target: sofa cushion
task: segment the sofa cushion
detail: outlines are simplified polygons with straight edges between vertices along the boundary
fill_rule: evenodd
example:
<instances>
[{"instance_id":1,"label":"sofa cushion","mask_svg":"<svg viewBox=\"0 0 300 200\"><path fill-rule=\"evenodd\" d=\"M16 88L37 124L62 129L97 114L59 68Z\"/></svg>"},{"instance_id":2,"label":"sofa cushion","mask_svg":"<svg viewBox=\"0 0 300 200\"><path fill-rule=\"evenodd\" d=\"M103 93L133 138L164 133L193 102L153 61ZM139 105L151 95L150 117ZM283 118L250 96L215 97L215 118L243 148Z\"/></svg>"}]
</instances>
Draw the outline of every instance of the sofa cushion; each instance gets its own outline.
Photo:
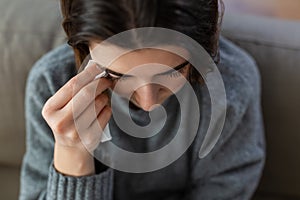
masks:
<instances>
[{"instance_id":1,"label":"sofa cushion","mask_svg":"<svg viewBox=\"0 0 300 200\"><path fill-rule=\"evenodd\" d=\"M19 190L20 174L20 168L18 167L12 167L4 166L0 166L0 182L1 190L0 188L1 195L1 199L6 200L13 200L18 199Z\"/></svg>"},{"instance_id":2,"label":"sofa cushion","mask_svg":"<svg viewBox=\"0 0 300 200\"><path fill-rule=\"evenodd\" d=\"M224 19L223 30L223 34L249 52L256 60L261 73L262 81L262 102L265 126L267 145L267 159L263 176L259 189L262 193L295 196L300 197L300 175L299 171L300 167L300 133L299 135L300 125L299 117L300 111L300 32L300 21L289 21L272 18L237 14L227 14Z\"/></svg>"},{"instance_id":3,"label":"sofa cushion","mask_svg":"<svg viewBox=\"0 0 300 200\"><path fill-rule=\"evenodd\" d=\"M28 72L36 60L48 51L64 41L65 39L61 26L61 18L58 1L54 0L0 0L0 65L0 139L0 163L7 165L20 165L25 148L24 101L24 96L25 84Z\"/></svg>"}]
</instances>

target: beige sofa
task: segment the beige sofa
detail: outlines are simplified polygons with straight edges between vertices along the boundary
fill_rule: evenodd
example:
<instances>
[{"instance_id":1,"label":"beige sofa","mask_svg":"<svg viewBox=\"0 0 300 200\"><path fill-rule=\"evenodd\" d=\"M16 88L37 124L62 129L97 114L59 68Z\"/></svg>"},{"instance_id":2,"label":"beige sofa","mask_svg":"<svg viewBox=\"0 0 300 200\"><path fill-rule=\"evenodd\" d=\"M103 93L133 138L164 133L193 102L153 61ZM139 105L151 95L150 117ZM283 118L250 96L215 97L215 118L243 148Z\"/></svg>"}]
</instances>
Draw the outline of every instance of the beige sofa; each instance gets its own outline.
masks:
<instances>
[{"instance_id":1,"label":"beige sofa","mask_svg":"<svg viewBox=\"0 0 300 200\"><path fill-rule=\"evenodd\" d=\"M262 81L262 102L267 143L267 160L263 176L256 196L258 199L275 200L289 199L294 200L300 199L300 97L300 21L290 21L252 16L243 16L239 14L232 14L225 17L223 34L248 51L256 60L261 73Z\"/></svg>"},{"instance_id":2,"label":"beige sofa","mask_svg":"<svg viewBox=\"0 0 300 200\"><path fill-rule=\"evenodd\" d=\"M263 177L257 193L254 198L259 200L300 199L300 146L300 89L300 22L284 21L253 16L247 16L227 13L224 20L223 35L229 38L247 50L257 61L262 77L263 96L262 100L268 149L267 150L268 156ZM64 42L65 38L60 25L61 17L59 11L58 0L0 0L0 107L0 199L17 199L19 188L19 173L21 160L25 150L24 95L25 83L28 72L35 61L48 51Z\"/></svg>"}]
</instances>

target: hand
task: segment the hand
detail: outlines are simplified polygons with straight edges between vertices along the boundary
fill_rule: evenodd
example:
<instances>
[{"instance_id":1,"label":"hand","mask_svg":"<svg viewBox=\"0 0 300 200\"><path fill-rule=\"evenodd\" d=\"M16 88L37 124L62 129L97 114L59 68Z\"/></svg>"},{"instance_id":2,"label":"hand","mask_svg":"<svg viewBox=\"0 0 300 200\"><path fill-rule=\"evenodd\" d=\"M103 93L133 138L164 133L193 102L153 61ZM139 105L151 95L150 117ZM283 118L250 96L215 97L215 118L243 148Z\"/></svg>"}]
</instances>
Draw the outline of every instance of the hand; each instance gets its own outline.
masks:
<instances>
[{"instance_id":1,"label":"hand","mask_svg":"<svg viewBox=\"0 0 300 200\"><path fill-rule=\"evenodd\" d=\"M101 139L102 131L111 117L111 109L108 105L109 98L104 91L109 87L111 87L111 82L104 78L94 80L95 76L101 72L94 63L90 66L70 80L51 97L45 104L42 111L42 115L52 130L55 138L54 157L54 165L56 169L62 173L70 175L79 176L86 175L94 173L94 166L93 155L90 154L98 145Z\"/></svg>"}]
</instances>

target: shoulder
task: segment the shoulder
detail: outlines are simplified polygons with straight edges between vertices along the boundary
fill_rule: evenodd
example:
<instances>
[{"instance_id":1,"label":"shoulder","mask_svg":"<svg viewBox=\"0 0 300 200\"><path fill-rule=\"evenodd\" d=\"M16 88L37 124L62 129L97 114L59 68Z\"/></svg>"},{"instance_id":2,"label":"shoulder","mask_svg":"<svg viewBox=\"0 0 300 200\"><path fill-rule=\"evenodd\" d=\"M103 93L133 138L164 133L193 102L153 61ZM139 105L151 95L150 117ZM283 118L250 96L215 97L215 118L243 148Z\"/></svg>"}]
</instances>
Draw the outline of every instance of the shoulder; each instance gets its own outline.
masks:
<instances>
[{"instance_id":1,"label":"shoulder","mask_svg":"<svg viewBox=\"0 0 300 200\"><path fill-rule=\"evenodd\" d=\"M223 124L221 134L217 141L216 145L213 149L214 153L210 153L207 160L210 161L217 153L221 152L220 155L224 155L223 148L235 148L232 152L244 152L246 149L243 142L252 140L254 147L258 140L262 140L261 135L262 129L260 107L260 93L261 89L260 80L260 75L255 60L245 51L232 42L222 36L220 39L220 62L217 66L222 78L225 87L226 103L226 109L224 125ZM200 125L200 128L193 147L193 161L198 160L198 152L202 146L202 143L206 134L211 121L211 99L205 86L201 91L202 96L201 109L202 121ZM221 118L217 118L212 121L216 123L216 128ZM225 144L229 144L228 141L239 147L230 147L230 145L223 145ZM213 127L212 130L216 130Z\"/></svg>"},{"instance_id":2,"label":"shoulder","mask_svg":"<svg viewBox=\"0 0 300 200\"><path fill-rule=\"evenodd\" d=\"M77 74L76 73L74 54L72 48L67 45L68 44L63 44L50 51L39 59L33 66L30 71L27 80L27 90L45 90L47 89L53 94L62 86L72 77Z\"/></svg>"},{"instance_id":3,"label":"shoulder","mask_svg":"<svg viewBox=\"0 0 300 200\"><path fill-rule=\"evenodd\" d=\"M220 41L220 62L218 65L218 69L219 69L224 81L233 91L243 89L245 95L250 96L248 95L253 95L253 90L259 89L260 79L260 75L255 61L251 55L243 49L224 37L221 36Z\"/></svg>"},{"instance_id":4,"label":"shoulder","mask_svg":"<svg viewBox=\"0 0 300 200\"><path fill-rule=\"evenodd\" d=\"M250 100L259 101L260 97L260 75L255 61L250 54L243 49L239 47L229 40L221 36L220 41L220 63L218 64L218 68L222 76L226 92L228 106L241 114L245 111L249 104Z\"/></svg>"}]
</instances>

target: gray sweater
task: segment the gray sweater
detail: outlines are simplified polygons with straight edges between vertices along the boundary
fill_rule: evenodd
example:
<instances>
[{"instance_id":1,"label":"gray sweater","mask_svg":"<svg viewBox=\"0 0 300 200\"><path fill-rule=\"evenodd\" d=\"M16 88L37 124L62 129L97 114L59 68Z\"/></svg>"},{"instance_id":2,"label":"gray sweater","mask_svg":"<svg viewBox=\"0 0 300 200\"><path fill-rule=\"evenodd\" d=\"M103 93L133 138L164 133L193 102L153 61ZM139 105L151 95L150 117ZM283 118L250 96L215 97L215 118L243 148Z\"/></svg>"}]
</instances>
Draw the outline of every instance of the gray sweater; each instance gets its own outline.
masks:
<instances>
[{"instance_id":1,"label":"gray sweater","mask_svg":"<svg viewBox=\"0 0 300 200\"><path fill-rule=\"evenodd\" d=\"M208 92L204 86L199 86L199 95L201 92L201 122L199 130L192 144L180 158L165 168L156 171L144 173L129 173L116 170L105 166L95 159L96 174L91 176L73 177L60 174L53 166L53 158L54 138L51 130L41 115L41 111L45 102L61 87L76 74L73 51L69 46L63 45L53 50L44 56L33 66L27 79L25 106L26 110L26 152L23 159L21 177L20 200L46 199L71 200L95 199L104 200L132 200L139 199L148 200L152 199L171 200L210 200L214 199L221 200L239 200L250 199L258 184L265 161L265 148L260 100L260 77L255 63L251 57L242 50L226 39L221 36L220 43L220 52L221 60L218 67L225 85L227 102L227 113L224 127L221 136L213 150L205 158L199 159L198 155L210 117L210 100ZM112 118L110 124L110 129L114 142L122 147L135 152L143 152L158 149L165 145L164 137L151 139L138 140L120 132ZM134 107L132 111L141 116L146 114ZM137 119L143 121L143 117Z\"/></svg>"}]
</instances>

